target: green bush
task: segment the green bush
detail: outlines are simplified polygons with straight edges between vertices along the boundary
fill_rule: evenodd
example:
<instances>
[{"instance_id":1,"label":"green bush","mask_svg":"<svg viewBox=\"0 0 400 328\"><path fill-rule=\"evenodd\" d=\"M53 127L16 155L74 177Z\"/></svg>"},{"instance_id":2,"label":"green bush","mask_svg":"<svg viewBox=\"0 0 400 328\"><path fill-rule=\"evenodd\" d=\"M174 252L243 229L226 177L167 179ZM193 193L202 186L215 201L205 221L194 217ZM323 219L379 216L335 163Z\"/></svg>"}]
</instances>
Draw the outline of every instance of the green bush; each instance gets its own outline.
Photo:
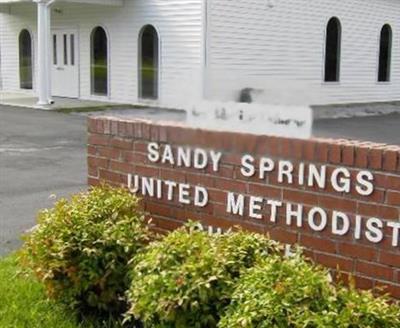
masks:
<instances>
[{"instance_id":1,"label":"green bush","mask_svg":"<svg viewBox=\"0 0 400 328\"><path fill-rule=\"evenodd\" d=\"M357 291L352 288L336 287L332 284L327 270L315 266L309 263L299 253L292 258L287 259L277 256L266 258L263 262L248 270L237 283L232 300L218 326L220 328L268 328L272 327L305 328L369 328L400 327L400 312L398 307L394 305L389 305L385 298L376 298L370 293Z\"/></svg>"},{"instance_id":2,"label":"green bush","mask_svg":"<svg viewBox=\"0 0 400 328\"><path fill-rule=\"evenodd\" d=\"M70 200L62 199L57 202L54 208L39 213L37 226L30 235L26 236L26 241L21 256L23 263L31 267L40 281L44 283L49 296L62 300L76 308L110 314L116 314L126 311L125 293L130 284L128 269L130 260L149 242L150 234L138 205L138 199L127 191L123 189L115 189L103 186L94 188L88 192L77 194Z\"/></svg>"},{"instance_id":3,"label":"green bush","mask_svg":"<svg viewBox=\"0 0 400 328\"><path fill-rule=\"evenodd\" d=\"M377 297L370 291L359 291L353 288L338 287L334 298L331 298L330 307L328 313L321 313L314 322L318 323L318 327L323 327L334 328L338 327L353 328L389 328L400 327L400 307L386 296L381 297Z\"/></svg>"},{"instance_id":4,"label":"green bush","mask_svg":"<svg viewBox=\"0 0 400 328\"><path fill-rule=\"evenodd\" d=\"M241 231L228 233L224 235L210 235L204 232L193 223L166 236L163 240L152 243L145 252L137 257L132 273L132 285L128 293L128 298L131 305L128 314L142 321L145 327L197 328L208 327L216 327L221 312L229 303L235 282L240 276L242 271L268 255L279 251L277 244L262 236Z\"/></svg>"}]
</instances>

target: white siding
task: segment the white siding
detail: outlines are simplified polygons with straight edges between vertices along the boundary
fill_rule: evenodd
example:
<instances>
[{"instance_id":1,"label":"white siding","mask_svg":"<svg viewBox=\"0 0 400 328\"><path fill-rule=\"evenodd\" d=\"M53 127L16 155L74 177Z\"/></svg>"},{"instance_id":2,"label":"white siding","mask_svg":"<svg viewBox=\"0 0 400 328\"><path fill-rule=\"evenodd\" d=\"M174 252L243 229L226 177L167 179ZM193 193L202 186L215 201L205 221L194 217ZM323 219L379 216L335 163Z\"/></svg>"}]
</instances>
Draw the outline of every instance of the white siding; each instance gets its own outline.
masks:
<instances>
[{"instance_id":1,"label":"white siding","mask_svg":"<svg viewBox=\"0 0 400 328\"><path fill-rule=\"evenodd\" d=\"M138 35L142 27L147 24L153 24L159 32L161 43L160 105L169 106L177 106L188 99L196 98L201 96L202 70L202 0L126 0L123 7L114 7L78 4L56 4L52 6L62 12L52 12L52 28L73 27L79 30L80 70L80 92L81 98L91 98L90 89L90 36L94 27L101 25L108 32L110 43L110 100L119 102L138 103ZM4 9L0 17L0 39L3 88L7 90L17 90L18 62L17 36L21 28L27 26L36 34L36 14L34 5L11 5L9 10Z\"/></svg>"},{"instance_id":2,"label":"white siding","mask_svg":"<svg viewBox=\"0 0 400 328\"><path fill-rule=\"evenodd\" d=\"M228 100L237 99L240 90L248 87L263 90L263 101L269 103L321 104L400 100L400 2L395 0L241 0L209 0L208 21L208 70L207 95L211 98ZM326 25L331 16L339 17L342 26L341 71L339 83L323 83L325 37ZM378 48L380 31L384 23L389 23L393 30L393 43L391 83L377 83Z\"/></svg>"}]
</instances>

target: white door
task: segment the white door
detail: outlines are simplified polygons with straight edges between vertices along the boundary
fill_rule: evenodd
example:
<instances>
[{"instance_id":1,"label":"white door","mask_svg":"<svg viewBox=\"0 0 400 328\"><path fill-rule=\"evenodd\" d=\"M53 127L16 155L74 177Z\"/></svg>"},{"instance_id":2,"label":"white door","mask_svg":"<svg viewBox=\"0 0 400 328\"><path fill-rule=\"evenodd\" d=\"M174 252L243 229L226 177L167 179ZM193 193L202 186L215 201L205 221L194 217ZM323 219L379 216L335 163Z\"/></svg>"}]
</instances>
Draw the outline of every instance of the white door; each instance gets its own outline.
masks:
<instances>
[{"instance_id":1,"label":"white door","mask_svg":"<svg viewBox=\"0 0 400 328\"><path fill-rule=\"evenodd\" d=\"M79 76L78 47L77 30L61 29L59 30L53 30L52 35L52 94L55 96L74 98L79 98Z\"/></svg>"}]
</instances>

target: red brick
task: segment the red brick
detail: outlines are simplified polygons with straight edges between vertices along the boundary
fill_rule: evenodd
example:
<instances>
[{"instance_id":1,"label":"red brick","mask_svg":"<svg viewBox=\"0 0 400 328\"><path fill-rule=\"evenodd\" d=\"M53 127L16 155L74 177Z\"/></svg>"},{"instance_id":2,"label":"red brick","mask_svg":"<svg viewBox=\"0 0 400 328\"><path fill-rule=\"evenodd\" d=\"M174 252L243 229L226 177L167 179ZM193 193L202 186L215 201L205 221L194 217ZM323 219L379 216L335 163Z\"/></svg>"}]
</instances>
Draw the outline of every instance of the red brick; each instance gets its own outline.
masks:
<instances>
[{"instance_id":1,"label":"red brick","mask_svg":"<svg viewBox=\"0 0 400 328\"><path fill-rule=\"evenodd\" d=\"M115 171L129 174L132 173L133 173L134 166L132 164L121 162L115 161L111 161L110 164L110 169L113 171Z\"/></svg>"},{"instance_id":2,"label":"red brick","mask_svg":"<svg viewBox=\"0 0 400 328\"><path fill-rule=\"evenodd\" d=\"M325 163L328 162L329 156L329 145L327 142L319 141L318 141L316 145L316 160L321 163Z\"/></svg>"},{"instance_id":3,"label":"red brick","mask_svg":"<svg viewBox=\"0 0 400 328\"><path fill-rule=\"evenodd\" d=\"M160 178L165 181L172 181L180 183L185 183L186 181L186 176L185 172L177 170L160 168Z\"/></svg>"},{"instance_id":4,"label":"red brick","mask_svg":"<svg viewBox=\"0 0 400 328\"><path fill-rule=\"evenodd\" d=\"M123 175L122 174L109 171L100 169L100 175L99 173L100 180L107 181L105 182L111 183L118 184L118 185L126 181L123 179Z\"/></svg>"},{"instance_id":5,"label":"red brick","mask_svg":"<svg viewBox=\"0 0 400 328\"><path fill-rule=\"evenodd\" d=\"M389 205L392 205L400 207L400 192L388 191L387 192L387 199L386 203Z\"/></svg>"},{"instance_id":6,"label":"red brick","mask_svg":"<svg viewBox=\"0 0 400 328\"><path fill-rule=\"evenodd\" d=\"M287 202L292 202L303 205L303 204L314 205L318 205L318 195L313 193L307 193L309 192L291 190L287 189L283 189L283 199Z\"/></svg>"},{"instance_id":7,"label":"red brick","mask_svg":"<svg viewBox=\"0 0 400 328\"><path fill-rule=\"evenodd\" d=\"M292 148L293 152L291 156L291 158L293 158L299 160L303 160L304 158L304 150L306 143L306 141L298 139L294 139L292 142Z\"/></svg>"},{"instance_id":8,"label":"red brick","mask_svg":"<svg viewBox=\"0 0 400 328\"><path fill-rule=\"evenodd\" d=\"M304 148L304 159L311 162L314 162L316 157L317 144L316 142L312 140L309 140L305 143Z\"/></svg>"},{"instance_id":9,"label":"red brick","mask_svg":"<svg viewBox=\"0 0 400 328\"><path fill-rule=\"evenodd\" d=\"M97 178L92 177L88 177L87 181L89 186L96 186L100 185L100 182L98 178L96 177Z\"/></svg>"},{"instance_id":10,"label":"red brick","mask_svg":"<svg viewBox=\"0 0 400 328\"><path fill-rule=\"evenodd\" d=\"M90 134L88 138L88 143L93 146L99 145L101 146L105 146L109 145L110 141L110 140L109 136L102 135L98 134Z\"/></svg>"},{"instance_id":11,"label":"red brick","mask_svg":"<svg viewBox=\"0 0 400 328\"><path fill-rule=\"evenodd\" d=\"M167 205L163 205L159 203L150 202L146 202L145 207L145 211L151 213L152 216L162 216L167 218L171 218L171 213L172 215L171 208L171 207Z\"/></svg>"},{"instance_id":12,"label":"red brick","mask_svg":"<svg viewBox=\"0 0 400 328\"><path fill-rule=\"evenodd\" d=\"M87 147L87 154L89 155L93 155L93 156L97 155L97 147L89 145Z\"/></svg>"},{"instance_id":13,"label":"red brick","mask_svg":"<svg viewBox=\"0 0 400 328\"><path fill-rule=\"evenodd\" d=\"M342 157L342 163L345 165L350 166L354 165L355 159L355 149L353 145L345 145L343 146Z\"/></svg>"},{"instance_id":14,"label":"red brick","mask_svg":"<svg viewBox=\"0 0 400 328\"><path fill-rule=\"evenodd\" d=\"M367 290L371 290L373 288L374 284L374 280L370 278L367 278L359 276L354 276L350 279L353 279L355 284L355 287L359 289Z\"/></svg>"},{"instance_id":15,"label":"red brick","mask_svg":"<svg viewBox=\"0 0 400 328\"><path fill-rule=\"evenodd\" d=\"M91 133L96 133L97 131L97 119L96 119L92 117L88 117L87 122L88 132Z\"/></svg>"},{"instance_id":16,"label":"red brick","mask_svg":"<svg viewBox=\"0 0 400 328\"><path fill-rule=\"evenodd\" d=\"M368 158L369 148L365 146L362 147L358 146L355 153L355 165L360 168L367 168L368 166Z\"/></svg>"},{"instance_id":17,"label":"red brick","mask_svg":"<svg viewBox=\"0 0 400 328\"><path fill-rule=\"evenodd\" d=\"M109 164L109 160L106 158L93 157L89 156L87 159L87 162L88 166L100 168L108 168Z\"/></svg>"},{"instance_id":18,"label":"red brick","mask_svg":"<svg viewBox=\"0 0 400 328\"><path fill-rule=\"evenodd\" d=\"M327 209L338 210L346 212L354 213L356 211L357 207L357 202L353 200L343 198L335 197L320 195L319 197L318 195L319 204L320 206L325 208Z\"/></svg>"},{"instance_id":19,"label":"red brick","mask_svg":"<svg viewBox=\"0 0 400 328\"><path fill-rule=\"evenodd\" d=\"M391 253L382 251L380 254L379 262L385 265L392 266L397 267L395 268L400 268L400 254Z\"/></svg>"},{"instance_id":20,"label":"red brick","mask_svg":"<svg viewBox=\"0 0 400 328\"><path fill-rule=\"evenodd\" d=\"M337 164L341 163L342 157L342 146L339 144L332 143L329 148L329 161L332 163Z\"/></svg>"},{"instance_id":21,"label":"red brick","mask_svg":"<svg viewBox=\"0 0 400 328\"><path fill-rule=\"evenodd\" d=\"M111 141L111 145L116 148L122 149L129 150L133 149L133 144L132 140L126 139L121 139L113 138Z\"/></svg>"},{"instance_id":22,"label":"red brick","mask_svg":"<svg viewBox=\"0 0 400 328\"><path fill-rule=\"evenodd\" d=\"M383 160L383 153L382 149L378 148L373 148L369 151L368 158L368 167L372 168L373 169L380 169L382 168Z\"/></svg>"},{"instance_id":23,"label":"red brick","mask_svg":"<svg viewBox=\"0 0 400 328\"><path fill-rule=\"evenodd\" d=\"M399 159L399 151L387 149L383 152L383 169L387 171L396 171L397 166Z\"/></svg>"},{"instance_id":24,"label":"red brick","mask_svg":"<svg viewBox=\"0 0 400 328\"><path fill-rule=\"evenodd\" d=\"M330 253L336 253L336 243L331 240L320 238L313 236L304 234L300 234L300 245L310 249L317 250Z\"/></svg>"},{"instance_id":25,"label":"red brick","mask_svg":"<svg viewBox=\"0 0 400 328\"><path fill-rule=\"evenodd\" d=\"M338 246L338 252L339 254L347 257L358 258L363 259L369 261L373 261L377 259L378 253L377 249L376 248L368 247L363 246L359 244L339 243Z\"/></svg>"},{"instance_id":26,"label":"red brick","mask_svg":"<svg viewBox=\"0 0 400 328\"><path fill-rule=\"evenodd\" d=\"M267 232L267 233L271 239L287 244L296 244L298 240L298 234L295 232L289 231L285 229L277 228L276 228Z\"/></svg>"},{"instance_id":27,"label":"red brick","mask_svg":"<svg viewBox=\"0 0 400 328\"><path fill-rule=\"evenodd\" d=\"M231 191L237 193L246 193L247 191L247 187L246 183L238 181L226 179L219 178L215 178L215 187L222 190Z\"/></svg>"},{"instance_id":28,"label":"red brick","mask_svg":"<svg viewBox=\"0 0 400 328\"><path fill-rule=\"evenodd\" d=\"M248 186L249 190L249 194L253 195L254 196L258 196L267 198L271 198L277 200L281 200L282 198L282 189L268 185L261 184L257 184L249 183Z\"/></svg>"},{"instance_id":29,"label":"red brick","mask_svg":"<svg viewBox=\"0 0 400 328\"><path fill-rule=\"evenodd\" d=\"M335 255L320 253L315 253L315 259L317 262L330 268L342 270L349 272L352 272L353 264L353 260L350 259L345 257Z\"/></svg>"},{"instance_id":30,"label":"red brick","mask_svg":"<svg viewBox=\"0 0 400 328\"><path fill-rule=\"evenodd\" d=\"M187 179L186 177L187 184L188 183L192 185L198 185L206 187L214 187L215 183L215 177L205 175L204 173L198 174L200 173L187 173L186 175Z\"/></svg>"},{"instance_id":31,"label":"red brick","mask_svg":"<svg viewBox=\"0 0 400 328\"><path fill-rule=\"evenodd\" d=\"M356 271L366 276L389 281L392 281L394 277L394 270L386 266L381 265L371 262L357 261L356 266Z\"/></svg>"},{"instance_id":32,"label":"red brick","mask_svg":"<svg viewBox=\"0 0 400 328\"><path fill-rule=\"evenodd\" d=\"M112 159L119 159L120 157L121 151L118 149L113 148L109 147L98 147L98 156L107 158Z\"/></svg>"},{"instance_id":33,"label":"red brick","mask_svg":"<svg viewBox=\"0 0 400 328\"><path fill-rule=\"evenodd\" d=\"M159 169L154 167L150 167L137 165L134 168L135 173L142 176L147 177L158 177L159 175Z\"/></svg>"},{"instance_id":34,"label":"red brick","mask_svg":"<svg viewBox=\"0 0 400 328\"><path fill-rule=\"evenodd\" d=\"M227 197L227 193L226 192L214 189L208 189L209 197L209 201L224 204L226 204Z\"/></svg>"}]
</instances>

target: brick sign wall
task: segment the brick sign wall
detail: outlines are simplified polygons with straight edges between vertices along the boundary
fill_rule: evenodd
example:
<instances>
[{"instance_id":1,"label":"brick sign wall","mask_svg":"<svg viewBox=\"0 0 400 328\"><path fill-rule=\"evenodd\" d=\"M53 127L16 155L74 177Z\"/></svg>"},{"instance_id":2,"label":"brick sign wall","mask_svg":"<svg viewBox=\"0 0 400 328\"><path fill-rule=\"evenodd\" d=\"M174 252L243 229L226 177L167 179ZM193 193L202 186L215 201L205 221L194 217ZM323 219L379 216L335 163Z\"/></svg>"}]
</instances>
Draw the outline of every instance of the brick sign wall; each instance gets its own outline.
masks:
<instances>
[{"instance_id":1,"label":"brick sign wall","mask_svg":"<svg viewBox=\"0 0 400 328\"><path fill-rule=\"evenodd\" d=\"M340 270L344 279L351 272L359 288L385 287L394 297L400 297L400 147L373 143L330 139L300 140L276 137L192 129L187 127L98 117L89 119L88 159L89 185L96 185L103 181L116 186L124 185L144 198L144 206L159 230L170 230L178 227L188 219L199 220L206 226L225 229L237 225L256 232L267 233L274 239L289 244L299 244L305 247L308 256L336 272Z\"/></svg>"}]
</instances>

